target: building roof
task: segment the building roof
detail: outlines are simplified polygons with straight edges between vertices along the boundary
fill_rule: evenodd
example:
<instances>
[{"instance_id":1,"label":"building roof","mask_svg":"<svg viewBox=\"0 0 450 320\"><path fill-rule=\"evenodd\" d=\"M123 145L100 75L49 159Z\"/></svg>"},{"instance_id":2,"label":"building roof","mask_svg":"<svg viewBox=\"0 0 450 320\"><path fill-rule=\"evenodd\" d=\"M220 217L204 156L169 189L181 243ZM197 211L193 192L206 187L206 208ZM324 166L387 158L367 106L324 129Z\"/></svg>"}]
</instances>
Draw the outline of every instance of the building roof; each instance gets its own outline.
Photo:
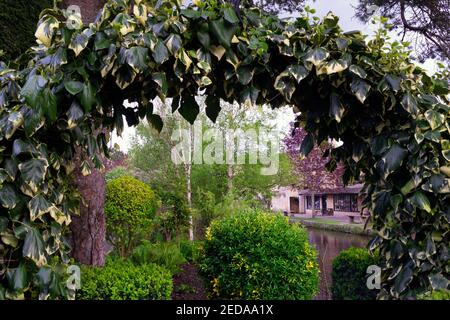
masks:
<instances>
[{"instance_id":1,"label":"building roof","mask_svg":"<svg viewBox=\"0 0 450 320\"><path fill-rule=\"evenodd\" d=\"M340 187L327 190L315 191L307 189L301 190L299 190L299 195L309 195L316 194L314 195L335 194L347 193L352 194L358 194L361 190L363 186L363 184L355 184L353 185L344 187Z\"/></svg>"}]
</instances>

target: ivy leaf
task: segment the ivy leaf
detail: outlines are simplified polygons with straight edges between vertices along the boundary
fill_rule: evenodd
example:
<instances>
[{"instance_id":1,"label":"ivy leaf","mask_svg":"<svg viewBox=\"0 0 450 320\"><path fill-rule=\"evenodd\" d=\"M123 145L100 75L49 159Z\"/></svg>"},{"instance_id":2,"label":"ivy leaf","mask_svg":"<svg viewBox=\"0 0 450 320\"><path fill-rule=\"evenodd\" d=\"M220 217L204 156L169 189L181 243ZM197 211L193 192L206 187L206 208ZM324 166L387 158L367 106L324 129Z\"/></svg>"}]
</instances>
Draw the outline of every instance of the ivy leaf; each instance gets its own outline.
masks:
<instances>
[{"instance_id":1,"label":"ivy leaf","mask_svg":"<svg viewBox=\"0 0 450 320\"><path fill-rule=\"evenodd\" d=\"M394 286L393 288L397 294L399 294L406 290L408 284L412 281L413 277L413 273L414 273L412 265L409 263L405 266L404 266L400 273L399 273L395 279Z\"/></svg>"},{"instance_id":2,"label":"ivy leaf","mask_svg":"<svg viewBox=\"0 0 450 320\"><path fill-rule=\"evenodd\" d=\"M428 276L433 290L436 290L447 289L450 284L450 281L444 276L440 273L435 273Z\"/></svg>"},{"instance_id":3,"label":"ivy leaf","mask_svg":"<svg viewBox=\"0 0 450 320\"><path fill-rule=\"evenodd\" d=\"M69 109L66 114L68 119L68 124L69 128L72 128L76 126L77 125L77 121L81 119L82 118L84 114L83 111L77 101L73 101L70 108Z\"/></svg>"},{"instance_id":4,"label":"ivy leaf","mask_svg":"<svg viewBox=\"0 0 450 320\"><path fill-rule=\"evenodd\" d=\"M391 147L383 157L382 160L384 164L383 169L384 177L386 177L391 173L397 170L401 165L408 152L398 144L395 144L391 146Z\"/></svg>"},{"instance_id":5,"label":"ivy leaf","mask_svg":"<svg viewBox=\"0 0 450 320\"><path fill-rule=\"evenodd\" d=\"M51 42L54 32L54 30L58 28L59 24L59 22L55 17L51 16L48 16L50 17L46 19L39 23L39 24L35 33L35 37L44 45L48 48L51 44Z\"/></svg>"},{"instance_id":6,"label":"ivy leaf","mask_svg":"<svg viewBox=\"0 0 450 320\"><path fill-rule=\"evenodd\" d=\"M225 22L223 18L219 18L221 19L210 21L210 29L213 34L219 42L219 44L220 44L226 48L230 48L231 41L236 31L237 27L236 25L230 24L226 22Z\"/></svg>"},{"instance_id":7,"label":"ivy leaf","mask_svg":"<svg viewBox=\"0 0 450 320\"><path fill-rule=\"evenodd\" d=\"M161 90L164 95L167 95L168 85L166 77L166 74L162 72L158 73L154 73L152 76L153 81L155 81L159 86Z\"/></svg>"},{"instance_id":8,"label":"ivy leaf","mask_svg":"<svg viewBox=\"0 0 450 320\"><path fill-rule=\"evenodd\" d=\"M24 257L27 257L34 261L37 266L40 267L44 266L47 262L45 254L45 245L41 233L36 228L29 226L26 227L27 231L22 252Z\"/></svg>"},{"instance_id":9,"label":"ivy leaf","mask_svg":"<svg viewBox=\"0 0 450 320\"><path fill-rule=\"evenodd\" d=\"M336 38L336 44L338 48L340 51L344 51L348 48L349 40L342 38Z\"/></svg>"},{"instance_id":10,"label":"ivy leaf","mask_svg":"<svg viewBox=\"0 0 450 320\"><path fill-rule=\"evenodd\" d=\"M359 78L354 78L350 85L351 89L353 93L358 99L363 104L366 99L371 87L366 81L362 80Z\"/></svg>"},{"instance_id":11,"label":"ivy leaf","mask_svg":"<svg viewBox=\"0 0 450 320\"><path fill-rule=\"evenodd\" d=\"M8 183L1 186L0 191L0 202L4 208L11 209L15 208L16 206L19 202L19 196L14 185Z\"/></svg>"},{"instance_id":12,"label":"ivy leaf","mask_svg":"<svg viewBox=\"0 0 450 320\"><path fill-rule=\"evenodd\" d=\"M18 267L16 268L8 268L6 273L6 277L10 288L15 291L21 291L25 289L28 285L28 282L27 271L24 263L20 263Z\"/></svg>"},{"instance_id":13,"label":"ivy leaf","mask_svg":"<svg viewBox=\"0 0 450 320\"><path fill-rule=\"evenodd\" d=\"M400 84L401 80L400 77L392 75L386 75L385 78L386 80L389 84L393 90L393 91L398 92L396 91L400 90Z\"/></svg>"},{"instance_id":14,"label":"ivy leaf","mask_svg":"<svg viewBox=\"0 0 450 320\"><path fill-rule=\"evenodd\" d=\"M75 95L79 93L83 90L83 83L78 81L68 81L64 82L64 84L65 89L72 95Z\"/></svg>"},{"instance_id":15,"label":"ivy leaf","mask_svg":"<svg viewBox=\"0 0 450 320\"><path fill-rule=\"evenodd\" d=\"M247 86L243 91L242 89L241 95L239 100L242 105L250 107L255 104L257 104L256 103L260 90L252 86Z\"/></svg>"},{"instance_id":16,"label":"ivy leaf","mask_svg":"<svg viewBox=\"0 0 450 320\"><path fill-rule=\"evenodd\" d=\"M348 68L348 65L346 61L341 59L337 59L339 60L332 60L326 63L324 67L328 75L341 72Z\"/></svg>"},{"instance_id":17,"label":"ivy leaf","mask_svg":"<svg viewBox=\"0 0 450 320\"><path fill-rule=\"evenodd\" d=\"M277 76L275 80L274 87L276 89L283 95L285 99L289 102L292 96L296 89L295 82L290 79L291 76L288 72L284 71Z\"/></svg>"},{"instance_id":18,"label":"ivy leaf","mask_svg":"<svg viewBox=\"0 0 450 320\"><path fill-rule=\"evenodd\" d=\"M303 140L301 144L300 151L300 156L302 157L306 157L312 150L314 146L314 140L312 135L311 134L307 134L305 138Z\"/></svg>"},{"instance_id":19,"label":"ivy leaf","mask_svg":"<svg viewBox=\"0 0 450 320\"><path fill-rule=\"evenodd\" d=\"M296 65L292 65L287 68L287 71L294 77L298 84L300 81L304 79L308 76L309 72L304 66Z\"/></svg>"},{"instance_id":20,"label":"ivy leaf","mask_svg":"<svg viewBox=\"0 0 450 320\"><path fill-rule=\"evenodd\" d=\"M311 63L317 67L321 62L328 58L329 54L324 48L318 47L320 48L311 49L306 53L305 57L305 61L311 62Z\"/></svg>"},{"instance_id":21,"label":"ivy leaf","mask_svg":"<svg viewBox=\"0 0 450 320\"><path fill-rule=\"evenodd\" d=\"M231 24L235 24L239 22L239 19L236 14L234 10L235 9L231 7L227 7L225 8L224 9L224 16L225 20L231 23Z\"/></svg>"},{"instance_id":22,"label":"ivy leaf","mask_svg":"<svg viewBox=\"0 0 450 320\"><path fill-rule=\"evenodd\" d=\"M412 114L418 114L419 110L415 97L409 92L405 94L402 99L401 104L405 110Z\"/></svg>"},{"instance_id":23,"label":"ivy leaf","mask_svg":"<svg viewBox=\"0 0 450 320\"><path fill-rule=\"evenodd\" d=\"M430 203L428 198L424 193L420 191L416 191L412 197L411 198L411 202L417 206L419 208L426 211L426 212L431 213L431 208Z\"/></svg>"},{"instance_id":24,"label":"ivy leaf","mask_svg":"<svg viewBox=\"0 0 450 320\"><path fill-rule=\"evenodd\" d=\"M25 99L25 100L29 106L35 109L36 109L36 105L37 103L38 97L43 90L47 82L42 76L38 75L31 75L27 80L20 93Z\"/></svg>"},{"instance_id":25,"label":"ivy leaf","mask_svg":"<svg viewBox=\"0 0 450 320\"><path fill-rule=\"evenodd\" d=\"M445 116L442 114L434 110L430 109L425 112L425 117L430 125L432 131L433 130L434 130L441 126L445 121Z\"/></svg>"},{"instance_id":26,"label":"ivy leaf","mask_svg":"<svg viewBox=\"0 0 450 320\"><path fill-rule=\"evenodd\" d=\"M253 77L254 69L248 66L238 66L236 73L238 79L241 84L245 85L249 84Z\"/></svg>"},{"instance_id":27,"label":"ivy leaf","mask_svg":"<svg viewBox=\"0 0 450 320\"><path fill-rule=\"evenodd\" d=\"M180 36L176 34L172 34L168 36L165 42L165 44L168 49L172 55L175 55L182 46L182 41Z\"/></svg>"},{"instance_id":28,"label":"ivy leaf","mask_svg":"<svg viewBox=\"0 0 450 320\"><path fill-rule=\"evenodd\" d=\"M88 83L83 85L83 89L80 98L80 102L83 107L85 112L88 113L96 103L96 93L95 89L89 81L87 82Z\"/></svg>"},{"instance_id":29,"label":"ivy leaf","mask_svg":"<svg viewBox=\"0 0 450 320\"><path fill-rule=\"evenodd\" d=\"M221 109L220 104L220 100L219 98L212 95L208 95L205 100L206 108L206 114L210 120L211 120L214 124L219 114Z\"/></svg>"},{"instance_id":30,"label":"ivy leaf","mask_svg":"<svg viewBox=\"0 0 450 320\"><path fill-rule=\"evenodd\" d=\"M360 78L364 79L368 76L367 75L366 71L359 66L355 65L351 65L349 68L349 71L359 76Z\"/></svg>"},{"instance_id":31,"label":"ivy leaf","mask_svg":"<svg viewBox=\"0 0 450 320\"><path fill-rule=\"evenodd\" d=\"M73 50L76 56L77 56L86 48L90 38L93 32L89 30L91 29L87 29L82 32L74 35L74 36L68 47Z\"/></svg>"},{"instance_id":32,"label":"ivy leaf","mask_svg":"<svg viewBox=\"0 0 450 320\"><path fill-rule=\"evenodd\" d=\"M197 38L198 40L206 50L210 48L210 43L211 43L209 31L208 24L204 23L199 26L199 27L196 34L197 34Z\"/></svg>"},{"instance_id":33,"label":"ivy leaf","mask_svg":"<svg viewBox=\"0 0 450 320\"><path fill-rule=\"evenodd\" d=\"M333 118L334 118L339 124L345 111L345 108L344 108L342 103L341 103L339 95L333 92L330 96L330 108L329 115Z\"/></svg>"},{"instance_id":34,"label":"ivy leaf","mask_svg":"<svg viewBox=\"0 0 450 320\"><path fill-rule=\"evenodd\" d=\"M165 45L162 41L158 39L153 52L152 55L154 59L157 64L161 64L168 60L169 56L169 53L166 46Z\"/></svg>"},{"instance_id":35,"label":"ivy leaf","mask_svg":"<svg viewBox=\"0 0 450 320\"><path fill-rule=\"evenodd\" d=\"M147 114L146 116L147 120L152 126L154 128L159 132L161 132L163 127L163 122L160 116L156 114Z\"/></svg>"},{"instance_id":36,"label":"ivy leaf","mask_svg":"<svg viewBox=\"0 0 450 320\"><path fill-rule=\"evenodd\" d=\"M42 110L49 120L50 122L54 122L56 120L57 116L57 104L56 97L53 93L50 88L45 88L38 100L40 103Z\"/></svg>"},{"instance_id":37,"label":"ivy leaf","mask_svg":"<svg viewBox=\"0 0 450 320\"><path fill-rule=\"evenodd\" d=\"M200 110L194 96L190 94L186 94L184 95L183 95L180 107L178 111L183 117L185 119L191 124L193 124Z\"/></svg>"},{"instance_id":38,"label":"ivy leaf","mask_svg":"<svg viewBox=\"0 0 450 320\"><path fill-rule=\"evenodd\" d=\"M39 194L32 198L28 203L28 208L30 212L30 220L33 221L39 218L43 215L49 211L52 205L41 195Z\"/></svg>"},{"instance_id":39,"label":"ivy leaf","mask_svg":"<svg viewBox=\"0 0 450 320\"><path fill-rule=\"evenodd\" d=\"M139 72L145 71L148 67L148 49L140 46L136 46L126 50L125 54L127 63L132 67L134 71Z\"/></svg>"},{"instance_id":40,"label":"ivy leaf","mask_svg":"<svg viewBox=\"0 0 450 320\"><path fill-rule=\"evenodd\" d=\"M18 167L21 173L22 178L27 185L34 191L32 192L37 192L38 186L43 180L47 171L48 165L48 161L44 158L39 158L37 159L32 159L25 162L19 164Z\"/></svg>"}]
</instances>

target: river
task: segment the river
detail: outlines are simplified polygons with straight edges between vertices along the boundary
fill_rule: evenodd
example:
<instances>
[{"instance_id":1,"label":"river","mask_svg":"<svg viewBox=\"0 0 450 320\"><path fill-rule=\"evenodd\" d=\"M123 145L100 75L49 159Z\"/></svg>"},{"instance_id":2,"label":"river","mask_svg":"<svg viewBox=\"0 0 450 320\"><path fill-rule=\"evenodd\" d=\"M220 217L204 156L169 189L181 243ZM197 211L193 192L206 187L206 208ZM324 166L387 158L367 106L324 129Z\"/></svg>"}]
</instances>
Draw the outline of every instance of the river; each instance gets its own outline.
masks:
<instances>
[{"instance_id":1,"label":"river","mask_svg":"<svg viewBox=\"0 0 450 320\"><path fill-rule=\"evenodd\" d=\"M310 243L315 246L318 252L318 260L321 273L320 276L320 289L318 294L315 299L320 300L327 300L332 299L331 292L331 279L332 261L341 251L353 246L354 247L366 247L371 237L361 235L357 235L339 232L308 227L308 231Z\"/></svg>"}]
</instances>

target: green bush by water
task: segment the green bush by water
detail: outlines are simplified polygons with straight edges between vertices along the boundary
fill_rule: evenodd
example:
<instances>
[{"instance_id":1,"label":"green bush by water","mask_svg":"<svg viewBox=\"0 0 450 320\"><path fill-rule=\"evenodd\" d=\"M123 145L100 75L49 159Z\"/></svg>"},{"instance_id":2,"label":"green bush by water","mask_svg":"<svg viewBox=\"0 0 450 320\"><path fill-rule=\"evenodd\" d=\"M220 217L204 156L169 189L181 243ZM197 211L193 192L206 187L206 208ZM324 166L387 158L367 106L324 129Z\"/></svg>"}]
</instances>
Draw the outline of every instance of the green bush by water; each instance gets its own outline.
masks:
<instances>
[{"instance_id":1,"label":"green bush by water","mask_svg":"<svg viewBox=\"0 0 450 320\"><path fill-rule=\"evenodd\" d=\"M213 221L206 233L204 245L204 252L200 260L200 270L205 280L211 298L230 299L275 299L286 300L309 299L313 298L318 289L319 272L316 260L316 252L309 244L306 230L302 226L290 224L286 218L276 214L253 211L244 211L228 217Z\"/></svg>"},{"instance_id":2,"label":"green bush by water","mask_svg":"<svg viewBox=\"0 0 450 320\"><path fill-rule=\"evenodd\" d=\"M334 300L375 300L379 290L372 290L367 288L367 277L368 279L367 268L371 265L379 265L379 257L370 255L367 249L361 248L355 248L353 247L343 251L333 260L332 267L332 284L331 289Z\"/></svg>"},{"instance_id":3,"label":"green bush by water","mask_svg":"<svg viewBox=\"0 0 450 320\"><path fill-rule=\"evenodd\" d=\"M114 260L108 259L107 263L105 267L100 267L82 266L81 271L81 288L77 293L76 299L81 300L165 300L170 299L173 288L172 276L170 272L163 267L153 264L136 265L118 259Z\"/></svg>"}]
</instances>

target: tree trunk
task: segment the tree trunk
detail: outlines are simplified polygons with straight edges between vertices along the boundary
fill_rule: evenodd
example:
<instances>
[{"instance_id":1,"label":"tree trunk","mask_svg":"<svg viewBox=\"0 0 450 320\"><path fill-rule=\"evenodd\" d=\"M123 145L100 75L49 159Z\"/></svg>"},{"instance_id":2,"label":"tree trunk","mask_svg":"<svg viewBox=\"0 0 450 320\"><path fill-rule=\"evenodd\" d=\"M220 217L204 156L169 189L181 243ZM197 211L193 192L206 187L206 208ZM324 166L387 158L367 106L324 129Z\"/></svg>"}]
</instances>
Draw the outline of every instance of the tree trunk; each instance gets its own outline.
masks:
<instances>
[{"instance_id":1,"label":"tree trunk","mask_svg":"<svg viewBox=\"0 0 450 320\"><path fill-rule=\"evenodd\" d=\"M312 193L312 218L315 218L316 214L315 201L315 193Z\"/></svg>"},{"instance_id":2,"label":"tree trunk","mask_svg":"<svg viewBox=\"0 0 450 320\"><path fill-rule=\"evenodd\" d=\"M229 195L232 192L233 188L233 179L234 177L233 166L232 164L228 164L227 169L227 188Z\"/></svg>"},{"instance_id":3,"label":"tree trunk","mask_svg":"<svg viewBox=\"0 0 450 320\"><path fill-rule=\"evenodd\" d=\"M99 170L93 169L91 174L87 176L83 176L79 168L81 162L82 156L78 150L75 157L75 162L76 168L74 174L74 183L84 201L80 205L80 216L72 216L72 221L70 225L71 233L72 257L79 263L97 266L103 266L105 261L105 233L106 235L105 224L104 206L105 198L105 184L104 175Z\"/></svg>"}]
</instances>

